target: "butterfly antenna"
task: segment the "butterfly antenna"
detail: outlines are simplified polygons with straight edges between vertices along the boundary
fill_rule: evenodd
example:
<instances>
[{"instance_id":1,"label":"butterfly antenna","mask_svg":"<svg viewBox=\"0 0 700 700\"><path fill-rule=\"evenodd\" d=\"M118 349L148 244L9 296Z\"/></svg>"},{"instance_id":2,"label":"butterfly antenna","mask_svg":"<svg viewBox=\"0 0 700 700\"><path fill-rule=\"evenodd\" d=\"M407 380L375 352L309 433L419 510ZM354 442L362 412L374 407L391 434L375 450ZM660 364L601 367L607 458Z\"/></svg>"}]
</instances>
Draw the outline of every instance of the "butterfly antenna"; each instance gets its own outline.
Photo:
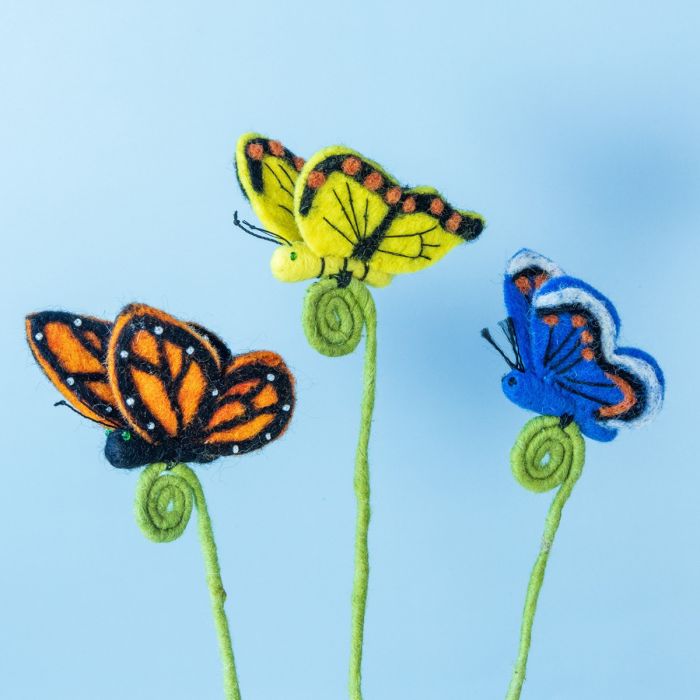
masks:
<instances>
[{"instance_id":1,"label":"butterfly antenna","mask_svg":"<svg viewBox=\"0 0 700 700\"><path fill-rule=\"evenodd\" d=\"M481 329L481 335L489 344L493 346L502 357L511 369L520 369L505 353L502 349L496 342L493 338L490 332L487 328Z\"/></svg>"},{"instance_id":2,"label":"butterfly antenna","mask_svg":"<svg viewBox=\"0 0 700 700\"><path fill-rule=\"evenodd\" d=\"M92 421L100 425L109 425L96 420L84 415L71 406L71 405L64 400L61 400L53 404L54 407L60 406L69 408L72 411L83 418L87 418Z\"/></svg>"},{"instance_id":3,"label":"butterfly antenna","mask_svg":"<svg viewBox=\"0 0 700 700\"><path fill-rule=\"evenodd\" d=\"M517 339L517 335L515 331L515 325L512 317L508 317L498 323L498 324L509 343L515 355L515 362L518 369L524 370L524 365L519 348L519 344Z\"/></svg>"},{"instance_id":4,"label":"butterfly antenna","mask_svg":"<svg viewBox=\"0 0 700 700\"><path fill-rule=\"evenodd\" d=\"M259 239L264 240L279 245L285 244L290 245L289 241L280 235L255 226L244 220L242 221L238 218L238 214L235 210L233 221L234 225L242 230L247 234Z\"/></svg>"}]
</instances>

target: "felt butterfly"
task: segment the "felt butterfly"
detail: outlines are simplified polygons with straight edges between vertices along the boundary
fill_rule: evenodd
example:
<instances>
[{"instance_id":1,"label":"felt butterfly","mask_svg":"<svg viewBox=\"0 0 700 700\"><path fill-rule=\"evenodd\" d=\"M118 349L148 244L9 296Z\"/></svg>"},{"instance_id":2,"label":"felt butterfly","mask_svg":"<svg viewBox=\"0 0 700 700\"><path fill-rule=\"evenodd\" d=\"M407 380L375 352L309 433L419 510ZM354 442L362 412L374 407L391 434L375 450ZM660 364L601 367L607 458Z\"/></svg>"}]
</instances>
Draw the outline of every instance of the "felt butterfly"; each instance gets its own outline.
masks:
<instances>
[{"instance_id":1,"label":"felt butterfly","mask_svg":"<svg viewBox=\"0 0 700 700\"><path fill-rule=\"evenodd\" d=\"M585 282L566 275L554 262L530 250L522 249L510 260L505 274L504 295L509 317L500 324L515 354L514 361L498 346L486 328L481 333L499 352L512 369L502 380L503 391L510 400L522 407L544 415L560 416L564 426L573 419L585 435L599 441L612 441L621 427L632 427L646 423L660 410L664 392L664 377L656 361L648 354L635 348L617 347L620 319L612 303L599 292Z\"/></svg>"},{"instance_id":2,"label":"felt butterfly","mask_svg":"<svg viewBox=\"0 0 700 700\"><path fill-rule=\"evenodd\" d=\"M61 311L42 311L26 318L27 341L36 360L66 401L79 414L108 428L105 452L107 459L115 467L130 468L158 462L209 462L221 456L246 453L260 448L285 432L294 407L294 379L280 356L272 352L256 351L234 356L214 333L196 324L182 322L164 312L140 303L126 306L114 322Z\"/></svg>"},{"instance_id":3,"label":"felt butterfly","mask_svg":"<svg viewBox=\"0 0 700 700\"><path fill-rule=\"evenodd\" d=\"M237 177L242 190L265 228L259 228L235 217L234 222L249 234L280 244L271 259L272 274L281 281L293 282L318 277L336 277L341 285L347 285L353 277L375 286L386 286L395 274L422 270L437 261L458 244L478 238L484 226L484 219L474 212L455 209L432 187L403 187L379 165L343 145L322 149L306 162L278 142L250 132L239 139L236 154Z\"/></svg>"}]
</instances>

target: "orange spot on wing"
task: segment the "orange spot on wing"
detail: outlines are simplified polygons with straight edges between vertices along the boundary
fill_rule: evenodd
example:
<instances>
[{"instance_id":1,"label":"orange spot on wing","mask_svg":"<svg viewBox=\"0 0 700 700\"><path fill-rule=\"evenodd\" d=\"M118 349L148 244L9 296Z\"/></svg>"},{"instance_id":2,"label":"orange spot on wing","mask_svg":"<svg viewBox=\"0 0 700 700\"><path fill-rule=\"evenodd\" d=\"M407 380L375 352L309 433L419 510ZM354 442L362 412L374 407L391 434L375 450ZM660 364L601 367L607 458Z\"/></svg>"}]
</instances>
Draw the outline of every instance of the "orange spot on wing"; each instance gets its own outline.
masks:
<instances>
[{"instance_id":1,"label":"orange spot on wing","mask_svg":"<svg viewBox=\"0 0 700 700\"><path fill-rule=\"evenodd\" d=\"M182 368L183 352L182 348L179 347L168 341L167 340L164 344L165 355L170 371L172 378L178 376Z\"/></svg>"},{"instance_id":2,"label":"orange spot on wing","mask_svg":"<svg viewBox=\"0 0 700 700\"><path fill-rule=\"evenodd\" d=\"M449 231L453 233L457 231L462 221L462 216L458 212L454 212L448 219L445 224L445 228Z\"/></svg>"},{"instance_id":3,"label":"orange spot on wing","mask_svg":"<svg viewBox=\"0 0 700 700\"><path fill-rule=\"evenodd\" d=\"M226 391L223 396L227 397L230 396L242 396L256 389L262 381L259 379L253 379L235 384Z\"/></svg>"},{"instance_id":4,"label":"orange spot on wing","mask_svg":"<svg viewBox=\"0 0 700 700\"><path fill-rule=\"evenodd\" d=\"M276 353L271 351L262 350L260 351L253 351L237 356L226 369L227 374L243 366L257 363L269 366L271 368L280 368L287 372L286 366L281 356Z\"/></svg>"},{"instance_id":5,"label":"orange spot on wing","mask_svg":"<svg viewBox=\"0 0 700 700\"><path fill-rule=\"evenodd\" d=\"M159 422L170 436L176 436L178 427L177 419L162 381L157 377L131 366L131 374L141 400L151 413Z\"/></svg>"},{"instance_id":6,"label":"orange spot on wing","mask_svg":"<svg viewBox=\"0 0 700 700\"><path fill-rule=\"evenodd\" d=\"M310 172L307 179L307 185L313 189L318 189L325 183L326 179L325 175L321 171L315 170Z\"/></svg>"},{"instance_id":7,"label":"orange spot on wing","mask_svg":"<svg viewBox=\"0 0 700 700\"><path fill-rule=\"evenodd\" d=\"M296 155L293 159L294 165L297 171L301 171L303 169L305 162L304 158L297 156Z\"/></svg>"},{"instance_id":8,"label":"orange spot on wing","mask_svg":"<svg viewBox=\"0 0 700 700\"><path fill-rule=\"evenodd\" d=\"M403 212L407 213L411 213L415 211L416 207L416 201L414 197L409 196L403 201L402 208Z\"/></svg>"},{"instance_id":9,"label":"orange spot on wing","mask_svg":"<svg viewBox=\"0 0 700 700\"><path fill-rule=\"evenodd\" d=\"M98 336L92 331L88 330L83 333L83 338L93 347L100 352L102 349L102 344Z\"/></svg>"},{"instance_id":10,"label":"orange spot on wing","mask_svg":"<svg viewBox=\"0 0 700 700\"><path fill-rule=\"evenodd\" d=\"M285 151L283 144L279 141L275 140L271 140L268 144L269 149L272 154L278 157L283 156Z\"/></svg>"},{"instance_id":11,"label":"orange spot on wing","mask_svg":"<svg viewBox=\"0 0 700 700\"><path fill-rule=\"evenodd\" d=\"M534 285L536 289L539 289L549 278L549 276L545 273L539 273L534 279Z\"/></svg>"},{"instance_id":12,"label":"orange spot on wing","mask_svg":"<svg viewBox=\"0 0 700 700\"><path fill-rule=\"evenodd\" d=\"M85 386L104 402L114 406L115 401L112 390L107 381L95 381L93 382L87 382Z\"/></svg>"},{"instance_id":13,"label":"orange spot on wing","mask_svg":"<svg viewBox=\"0 0 700 700\"><path fill-rule=\"evenodd\" d=\"M178 403L180 407L182 415L183 425L187 426L197 414L207 385L206 379L199 364L193 362L189 367L182 381L178 394Z\"/></svg>"},{"instance_id":14,"label":"orange spot on wing","mask_svg":"<svg viewBox=\"0 0 700 700\"><path fill-rule=\"evenodd\" d=\"M571 321L572 325L577 328L580 328L586 325L586 319L583 315L576 314L572 316Z\"/></svg>"},{"instance_id":15,"label":"orange spot on wing","mask_svg":"<svg viewBox=\"0 0 700 700\"><path fill-rule=\"evenodd\" d=\"M397 203L400 200L402 193L401 187L396 186L388 189L385 195L385 200L388 204L393 205Z\"/></svg>"},{"instance_id":16,"label":"orange spot on wing","mask_svg":"<svg viewBox=\"0 0 700 700\"><path fill-rule=\"evenodd\" d=\"M443 213L445 206L444 202L440 198L435 198L431 200L430 207L430 212L435 215L439 216Z\"/></svg>"},{"instance_id":17,"label":"orange spot on wing","mask_svg":"<svg viewBox=\"0 0 700 700\"><path fill-rule=\"evenodd\" d=\"M245 415L245 407L240 401L235 401L230 403L225 404L215 411L210 420L207 428L210 430L223 423Z\"/></svg>"},{"instance_id":18,"label":"orange spot on wing","mask_svg":"<svg viewBox=\"0 0 700 700\"><path fill-rule=\"evenodd\" d=\"M355 176L359 172L361 168L361 162L358 158L353 156L348 156L343 162L341 166L342 171L347 175L351 176Z\"/></svg>"},{"instance_id":19,"label":"orange spot on wing","mask_svg":"<svg viewBox=\"0 0 700 700\"><path fill-rule=\"evenodd\" d=\"M61 322L51 322L46 324L43 331L49 348L65 371L71 373L83 373L104 372L105 368L100 361L89 352L75 336L70 328Z\"/></svg>"},{"instance_id":20,"label":"orange spot on wing","mask_svg":"<svg viewBox=\"0 0 700 700\"><path fill-rule=\"evenodd\" d=\"M526 294L531 291L532 287L530 282L527 276L523 275L515 279L514 282L515 285L521 293Z\"/></svg>"},{"instance_id":21,"label":"orange spot on wing","mask_svg":"<svg viewBox=\"0 0 700 700\"><path fill-rule=\"evenodd\" d=\"M215 433L209 436L205 441L207 443L232 442L240 442L252 439L268 426L274 419L274 414L262 414L247 422L233 428Z\"/></svg>"},{"instance_id":22,"label":"orange spot on wing","mask_svg":"<svg viewBox=\"0 0 700 700\"><path fill-rule=\"evenodd\" d=\"M258 143L249 143L246 149L247 154L251 159L258 160L262 160L264 154L264 150L262 145Z\"/></svg>"},{"instance_id":23,"label":"orange spot on wing","mask_svg":"<svg viewBox=\"0 0 700 700\"><path fill-rule=\"evenodd\" d=\"M277 403L279 398L276 390L271 384L267 384L253 400L252 403L255 408L260 409L266 408Z\"/></svg>"},{"instance_id":24,"label":"orange spot on wing","mask_svg":"<svg viewBox=\"0 0 700 700\"><path fill-rule=\"evenodd\" d=\"M154 336L146 330L139 330L134 336L131 343L131 348L134 354L156 366L158 365L160 360L158 348L158 343Z\"/></svg>"},{"instance_id":25,"label":"orange spot on wing","mask_svg":"<svg viewBox=\"0 0 700 700\"><path fill-rule=\"evenodd\" d=\"M605 418L613 417L625 413L637 403L637 397L630 383L618 376L610 373L605 373L606 377L619 388L623 396L622 400L618 403L614 405L601 407L598 411L599 416Z\"/></svg>"},{"instance_id":26,"label":"orange spot on wing","mask_svg":"<svg viewBox=\"0 0 700 700\"><path fill-rule=\"evenodd\" d=\"M543 317L542 319L545 324L552 327L558 324L559 320L558 316L554 314L550 314Z\"/></svg>"},{"instance_id":27,"label":"orange spot on wing","mask_svg":"<svg viewBox=\"0 0 700 700\"><path fill-rule=\"evenodd\" d=\"M593 342L594 337L593 337L592 333L587 330L584 330L581 334L580 339L582 343L584 343L588 344L592 342Z\"/></svg>"},{"instance_id":28,"label":"orange spot on wing","mask_svg":"<svg viewBox=\"0 0 700 700\"><path fill-rule=\"evenodd\" d=\"M384 184L384 180L381 174L375 171L374 171L365 178L363 183L365 187L371 191L375 191L380 188Z\"/></svg>"},{"instance_id":29,"label":"orange spot on wing","mask_svg":"<svg viewBox=\"0 0 700 700\"><path fill-rule=\"evenodd\" d=\"M582 356L584 360L589 361L593 360L595 355L592 349L590 348L584 348L581 352L581 356Z\"/></svg>"}]
</instances>

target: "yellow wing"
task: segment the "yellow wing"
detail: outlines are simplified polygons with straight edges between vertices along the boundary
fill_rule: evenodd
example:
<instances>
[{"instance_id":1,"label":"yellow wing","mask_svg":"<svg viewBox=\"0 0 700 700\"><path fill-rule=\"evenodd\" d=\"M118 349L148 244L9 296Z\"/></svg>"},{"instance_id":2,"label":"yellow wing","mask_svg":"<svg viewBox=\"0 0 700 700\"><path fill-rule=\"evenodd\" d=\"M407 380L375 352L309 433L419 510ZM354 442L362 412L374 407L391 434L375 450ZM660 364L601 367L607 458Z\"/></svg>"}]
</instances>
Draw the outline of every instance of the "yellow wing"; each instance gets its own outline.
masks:
<instances>
[{"instance_id":1,"label":"yellow wing","mask_svg":"<svg viewBox=\"0 0 700 700\"><path fill-rule=\"evenodd\" d=\"M378 164L345 147L335 146L319 151L304 166L296 185L294 205L298 227L304 240L317 255L347 257L359 260L377 270L392 274L418 271L437 261L457 244L476 238L484 228L484 219L474 212L455 209L431 187L404 188Z\"/></svg>"},{"instance_id":2,"label":"yellow wing","mask_svg":"<svg viewBox=\"0 0 700 700\"><path fill-rule=\"evenodd\" d=\"M301 236L297 228L293 211L293 195L299 172L303 167L305 161L290 151L280 142L255 133L247 133L239 138L236 150L236 170L239 183L243 192L263 226L274 233L281 235L289 241L300 240Z\"/></svg>"}]
</instances>

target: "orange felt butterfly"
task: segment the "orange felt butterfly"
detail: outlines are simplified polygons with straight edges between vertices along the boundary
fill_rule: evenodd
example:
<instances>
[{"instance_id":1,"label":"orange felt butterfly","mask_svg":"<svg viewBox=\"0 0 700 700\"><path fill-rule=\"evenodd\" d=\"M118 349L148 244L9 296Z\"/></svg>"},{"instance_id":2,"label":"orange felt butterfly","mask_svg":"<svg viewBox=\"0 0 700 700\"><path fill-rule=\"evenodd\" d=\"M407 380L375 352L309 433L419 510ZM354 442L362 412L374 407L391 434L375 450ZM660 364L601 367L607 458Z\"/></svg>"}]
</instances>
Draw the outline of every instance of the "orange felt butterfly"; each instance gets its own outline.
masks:
<instances>
[{"instance_id":1,"label":"orange felt butterfly","mask_svg":"<svg viewBox=\"0 0 700 700\"><path fill-rule=\"evenodd\" d=\"M114 467L131 468L157 462L209 462L221 456L246 453L260 448L285 432L294 408L294 379L280 355L267 351L255 351L235 356L215 334L196 324L182 322L164 312L142 304L130 304L120 314L114 323L61 311L44 311L26 317L27 340L37 362L74 410L110 430L105 447L106 458Z\"/></svg>"}]
</instances>

